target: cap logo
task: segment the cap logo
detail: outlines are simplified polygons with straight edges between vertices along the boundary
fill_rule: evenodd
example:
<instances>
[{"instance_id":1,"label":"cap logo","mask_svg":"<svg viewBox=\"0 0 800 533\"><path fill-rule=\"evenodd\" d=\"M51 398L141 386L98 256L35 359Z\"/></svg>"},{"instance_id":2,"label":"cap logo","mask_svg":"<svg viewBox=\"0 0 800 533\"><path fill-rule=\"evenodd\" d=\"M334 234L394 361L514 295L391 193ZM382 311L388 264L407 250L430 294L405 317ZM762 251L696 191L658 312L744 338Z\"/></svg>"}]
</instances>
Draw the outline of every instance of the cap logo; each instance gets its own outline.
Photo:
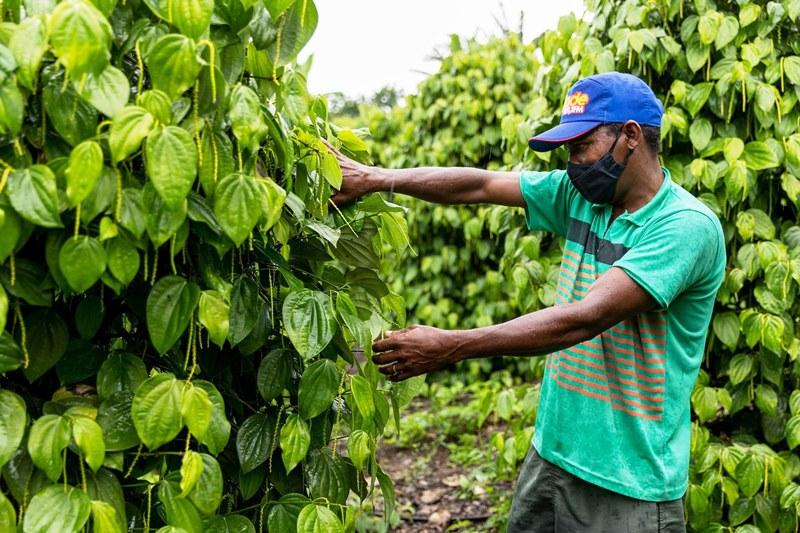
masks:
<instances>
[{"instance_id":1,"label":"cap logo","mask_svg":"<svg viewBox=\"0 0 800 533\"><path fill-rule=\"evenodd\" d=\"M567 96L562 111L562 116L577 114L582 114L586 111L586 107L590 100L589 95L581 91L577 91L572 94Z\"/></svg>"}]
</instances>

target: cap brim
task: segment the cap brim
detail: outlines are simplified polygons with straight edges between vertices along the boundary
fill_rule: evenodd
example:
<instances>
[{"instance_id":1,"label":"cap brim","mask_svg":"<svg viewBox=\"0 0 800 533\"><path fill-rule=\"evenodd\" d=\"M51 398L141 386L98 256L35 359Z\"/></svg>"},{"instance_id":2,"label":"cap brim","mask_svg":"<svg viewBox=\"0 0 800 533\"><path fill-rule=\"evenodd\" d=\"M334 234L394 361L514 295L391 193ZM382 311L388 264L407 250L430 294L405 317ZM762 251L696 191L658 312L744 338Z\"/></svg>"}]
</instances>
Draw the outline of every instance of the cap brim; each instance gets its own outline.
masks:
<instances>
[{"instance_id":1,"label":"cap brim","mask_svg":"<svg viewBox=\"0 0 800 533\"><path fill-rule=\"evenodd\" d=\"M582 136L603 123L595 121L575 121L560 124L544 132L529 139L529 147L535 151L551 151L564 143Z\"/></svg>"}]
</instances>

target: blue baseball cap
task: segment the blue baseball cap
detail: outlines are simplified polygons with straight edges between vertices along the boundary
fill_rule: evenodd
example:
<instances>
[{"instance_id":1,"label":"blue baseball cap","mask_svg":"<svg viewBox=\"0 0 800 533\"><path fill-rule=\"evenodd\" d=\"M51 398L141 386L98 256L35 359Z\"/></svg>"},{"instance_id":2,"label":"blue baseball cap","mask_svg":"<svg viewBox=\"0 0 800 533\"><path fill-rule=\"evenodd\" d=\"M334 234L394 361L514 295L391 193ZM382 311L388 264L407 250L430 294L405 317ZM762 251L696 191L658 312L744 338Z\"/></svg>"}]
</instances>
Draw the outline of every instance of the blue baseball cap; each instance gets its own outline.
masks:
<instances>
[{"instance_id":1,"label":"blue baseball cap","mask_svg":"<svg viewBox=\"0 0 800 533\"><path fill-rule=\"evenodd\" d=\"M611 123L623 123L631 119L642 125L660 127L663 113L663 105L656 97L651 88L642 80L634 75L616 72L608 72L584 78L575 83L569 90L563 106L559 125L529 139L529 147L536 151L548 151L585 134L600 125Z\"/></svg>"}]
</instances>

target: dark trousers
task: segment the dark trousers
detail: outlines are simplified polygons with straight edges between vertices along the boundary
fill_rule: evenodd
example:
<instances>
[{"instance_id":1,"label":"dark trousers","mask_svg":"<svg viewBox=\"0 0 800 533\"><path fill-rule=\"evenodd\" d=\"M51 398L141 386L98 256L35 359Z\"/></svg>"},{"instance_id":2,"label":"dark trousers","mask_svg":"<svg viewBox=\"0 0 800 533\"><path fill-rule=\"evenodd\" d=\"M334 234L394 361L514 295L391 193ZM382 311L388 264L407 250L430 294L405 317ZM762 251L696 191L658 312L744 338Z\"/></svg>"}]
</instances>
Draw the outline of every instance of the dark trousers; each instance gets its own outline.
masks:
<instances>
[{"instance_id":1,"label":"dark trousers","mask_svg":"<svg viewBox=\"0 0 800 533\"><path fill-rule=\"evenodd\" d=\"M541 458L532 446L526 457L519 474L508 525L508 533L685 533L683 499L663 502L651 502L630 498L607 490L582 480Z\"/></svg>"}]
</instances>

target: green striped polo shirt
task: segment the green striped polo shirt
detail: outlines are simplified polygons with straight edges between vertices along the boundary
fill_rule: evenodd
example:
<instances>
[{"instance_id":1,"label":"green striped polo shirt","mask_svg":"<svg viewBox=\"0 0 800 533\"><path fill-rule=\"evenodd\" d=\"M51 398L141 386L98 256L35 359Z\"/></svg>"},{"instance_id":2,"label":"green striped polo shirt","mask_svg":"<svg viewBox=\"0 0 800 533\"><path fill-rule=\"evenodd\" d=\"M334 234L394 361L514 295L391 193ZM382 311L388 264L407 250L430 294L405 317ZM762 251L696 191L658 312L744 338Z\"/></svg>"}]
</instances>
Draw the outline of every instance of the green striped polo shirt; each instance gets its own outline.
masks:
<instances>
[{"instance_id":1,"label":"green striped polo shirt","mask_svg":"<svg viewBox=\"0 0 800 533\"><path fill-rule=\"evenodd\" d=\"M664 169L665 179L653 199L633 213L624 212L611 222L612 206L588 203L573 187L565 171L522 172L520 182L529 229L550 231L566 238L556 290L556 306L581 301L597 279L613 266L623 270L655 299L658 308L623 321L592 339L547 355L545 375L542 382L533 445L543 458L584 480L620 494L647 501L664 501L680 498L687 489L690 442L690 397L703 355L706 336L718 289L723 279L727 256L719 218L691 194L671 181L668 169Z\"/></svg>"}]
</instances>

